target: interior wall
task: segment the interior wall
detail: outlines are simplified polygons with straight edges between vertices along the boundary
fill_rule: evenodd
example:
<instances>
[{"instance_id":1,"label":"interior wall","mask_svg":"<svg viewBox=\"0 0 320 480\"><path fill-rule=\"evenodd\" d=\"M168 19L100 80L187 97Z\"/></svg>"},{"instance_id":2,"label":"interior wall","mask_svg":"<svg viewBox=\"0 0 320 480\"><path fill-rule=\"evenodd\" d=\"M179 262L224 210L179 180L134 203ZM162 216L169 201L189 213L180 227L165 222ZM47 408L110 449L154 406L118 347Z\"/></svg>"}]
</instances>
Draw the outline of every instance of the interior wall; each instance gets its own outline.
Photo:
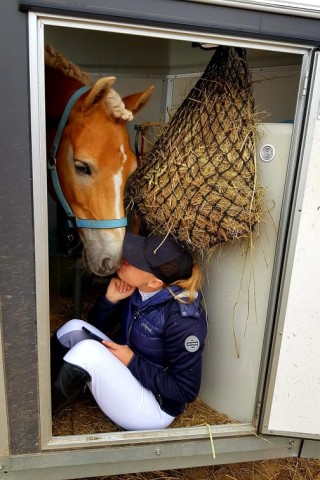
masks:
<instances>
[{"instance_id":1,"label":"interior wall","mask_svg":"<svg viewBox=\"0 0 320 480\"><path fill-rule=\"evenodd\" d=\"M205 402L217 411L228 414L232 419L244 422L251 422L253 418L260 364L267 314L269 295L277 237L291 138L292 124L267 123L259 125L257 143L257 170L259 184L264 187L263 203L264 219L254 231L252 246L248 241L239 242L233 245L227 244L216 252L205 266L206 282L204 288L204 296L208 311L208 339L204 359L203 379L200 395ZM264 144L271 144L275 150L275 156L270 162L264 162L260 157L259 153Z\"/></svg>"},{"instance_id":2,"label":"interior wall","mask_svg":"<svg viewBox=\"0 0 320 480\"><path fill-rule=\"evenodd\" d=\"M172 75L179 74L186 74L202 72L209 62L214 52L212 49L204 49L189 42L173 40L169 40L169 59L167 73ZM301 61L297 55L272 51L259 50L253 49L247 49L246 56L249 68L263 68L280 66L299 65Z\"/></svg>"},{"instance_id":3,"label":"interior wall","mask_svg":"<svg viewBox=\"0 0 320 480\"><path fill-rule=\"evenodd\" d=\"M142 114L141 118L137 117L137 122L150 121L164 121L167 111L179 104L197 79L205 69L213 54L213 50L205 50L195 46L190 42L132 35L49 26L45 30L45 41L86 71L93 74L116 75L119 79L116 86L122 96L133 92L135 88L141 89L150 84L155 83L156 90L152 100ZM279 122L293 120L295 111L301 64L301 57L297 55L273 51L247 49L246 54L248 65L252 72L255 99L257 111L261 113L260 118L262 122ZM134 133L129 125L131 138L134 139ZM145 83L144 77L155 79ZM136 81L141 78L141 85ZM120 80L127 77L127 81ZM168 92L164 91L168 87Z\"/></svg>"},{"instance_id":4,"label":"interior wall","mask_svg":"<svg viewBox=\"0 0 320 480\"><path fill-rule=\"evenodd\" d=\"M166 73L169 55L169 44L161 39L155 38L148 38L131 35L57 27L50 27L45 28L45 43L50 44L53 48L78 65L86 72L107 72L110 74L124 73L129 74L162 74Z\"/></svg>"},{"instance_id":5,"label":"interior wall","mask_svg":"<svg viewBox=\"0 0 320 480\"><path fill-rule=\"evenodd\" d=\"M300 65L291 65L289 66L284 66L257 68L252 69L253 88L256 108L259 116L263 122L293 122L294 118L296 105L298 97L298 90L300 78Z\"/></svg>"},{"instance_id":6,"label":"interior wall","mask_svg":"<svg viewBox=\"0 0 320 480\"><path fill-rule=\"evenodd\" d=\"M124 34L59 27L48 26L45 30L45 42L51 45L86 71L91 72L105 72L127 74L134 72L150 75L162 74L169 75L203 72L213 53L213 50L205 50L195 46L190 42ZM294 54L252 49L247 49L247 60L250 68L257 68L279 66L300 65L300 57Z\"/></svg>"},{"instance_id":7,"label":"interior wall","mask_svg":"<svg viewBox=\"0 0 320 480\"><path fill-rule=\"evenodd\" d=\"M260 122L266 122L271 123L293 121L295 113L300 77L300 65L292 65L288 66L278 66L254 68L251 69L253 88L253 93L255 101L255 106L258 116ZM177 75L171 78L172 86L172 95L168 109L172 112L178 107L198 79L200 74L187 74Z\"/></svg>"}]
</instances>

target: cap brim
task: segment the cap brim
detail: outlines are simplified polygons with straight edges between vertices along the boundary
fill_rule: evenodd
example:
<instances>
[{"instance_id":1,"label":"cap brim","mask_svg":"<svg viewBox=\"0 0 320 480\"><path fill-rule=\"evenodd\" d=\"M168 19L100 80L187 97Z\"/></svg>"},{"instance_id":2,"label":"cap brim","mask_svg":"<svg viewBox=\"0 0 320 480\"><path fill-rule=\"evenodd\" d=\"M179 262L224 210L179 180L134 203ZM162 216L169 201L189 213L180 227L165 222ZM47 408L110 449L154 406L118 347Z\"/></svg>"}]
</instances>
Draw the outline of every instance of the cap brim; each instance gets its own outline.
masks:
<instances>
[{"instance_id":1,"label":"cap brim","mask_svg":"<svg viewBox=\"0 0 320 480\"><path fill-rule=\"evenodd\" d=\"M128 231L125 235L123 246L123 256L126 261L133 266L144 271L153 273L147 262L144 254L145 246L145 237L129 232Z\"/></svg>"}]
</instances>

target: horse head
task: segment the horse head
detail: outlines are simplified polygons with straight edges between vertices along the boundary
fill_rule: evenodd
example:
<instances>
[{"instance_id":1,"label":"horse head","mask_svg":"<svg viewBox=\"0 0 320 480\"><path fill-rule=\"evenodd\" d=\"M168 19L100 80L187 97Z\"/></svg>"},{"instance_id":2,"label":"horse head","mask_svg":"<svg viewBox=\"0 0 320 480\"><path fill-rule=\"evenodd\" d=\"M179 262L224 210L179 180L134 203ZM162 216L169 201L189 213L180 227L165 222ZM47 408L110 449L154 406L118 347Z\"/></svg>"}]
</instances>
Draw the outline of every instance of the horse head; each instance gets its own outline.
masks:
<instances>
[{"instance_id":1,"label":"horse head","mask_svg":"<svg viewBox=\"0 0 320 480\"><path fill-rule=\"evenodd\" d=\"M136 157L131 149L126 124L148 101L155 87L150 87L146 91L128 96L122 99L112 87L116 77L107 77L99 80L75 102L63 131L56 157L56 168L62 192L76 218L97 220L106 219L119 219L124 217L124 193L126 181L136 168ZM108 275L117 269L122 253L122 244L126 228L79 228L79 234L83 244L83 256L86 266L94 273L101 276ZM82 84L73 79L69 79L69 88L64 89L65 97L63 101L57 90L59 71L51 71L51 84L56 91L56 95L46 86L47 114L51 112L51 119L47 115L48 141L51 142L50 127L53 118L61 115L61 109L71 95Z\"/></svg>"}]
</instances>

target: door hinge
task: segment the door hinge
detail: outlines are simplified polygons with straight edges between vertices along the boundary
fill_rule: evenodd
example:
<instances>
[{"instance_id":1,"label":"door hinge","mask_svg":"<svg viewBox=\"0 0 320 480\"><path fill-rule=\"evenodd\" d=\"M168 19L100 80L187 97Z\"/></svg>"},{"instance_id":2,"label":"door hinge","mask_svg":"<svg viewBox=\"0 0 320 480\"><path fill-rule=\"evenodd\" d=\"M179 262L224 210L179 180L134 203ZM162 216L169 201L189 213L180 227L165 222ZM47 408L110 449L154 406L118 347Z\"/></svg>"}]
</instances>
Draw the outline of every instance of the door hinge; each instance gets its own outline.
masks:
<instances>
[{"instance_id":1,"label":"door hinge","mask_svg":"<svg viewBox=\"0 0 320 480\"><path fill-rule=\"evenodd\" d=\"M261 412L261 401L258 401L257 406L256 404L256 408L255 417L257 422L259 422L259 420Z\"/></svg>"},{"instance_id":2,"label":"door hinge","mask_svg":"<svg viewBox=\"0 0 320 480\"><path fill-rule=\"evenodd\" d=\"M309 78L309 71L307 71L305 75L304 81L302 89L302 96L306 96L308 86Z\"/></svg>"}]
</instances>

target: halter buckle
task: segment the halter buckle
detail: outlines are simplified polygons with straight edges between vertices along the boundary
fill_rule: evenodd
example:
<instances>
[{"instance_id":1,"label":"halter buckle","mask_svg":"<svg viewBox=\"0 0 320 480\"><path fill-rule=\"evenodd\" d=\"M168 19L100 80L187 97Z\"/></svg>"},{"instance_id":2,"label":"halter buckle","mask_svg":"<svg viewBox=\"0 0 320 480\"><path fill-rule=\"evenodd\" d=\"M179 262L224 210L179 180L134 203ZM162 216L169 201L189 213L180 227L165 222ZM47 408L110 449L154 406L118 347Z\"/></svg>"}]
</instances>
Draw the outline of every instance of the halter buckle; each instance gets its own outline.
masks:
<instances>
[{"instance_id":1,"label":"halter buckle","mask_svg":"<svg viewBox=\"0 0 320 480\"><path fill-rule=\"evenodd\" d=\"M52 171L55 169L56 169L56 157L51 151L48 157L47 163L48 167L49 170Z\"/></svg>"}]
</instances>

